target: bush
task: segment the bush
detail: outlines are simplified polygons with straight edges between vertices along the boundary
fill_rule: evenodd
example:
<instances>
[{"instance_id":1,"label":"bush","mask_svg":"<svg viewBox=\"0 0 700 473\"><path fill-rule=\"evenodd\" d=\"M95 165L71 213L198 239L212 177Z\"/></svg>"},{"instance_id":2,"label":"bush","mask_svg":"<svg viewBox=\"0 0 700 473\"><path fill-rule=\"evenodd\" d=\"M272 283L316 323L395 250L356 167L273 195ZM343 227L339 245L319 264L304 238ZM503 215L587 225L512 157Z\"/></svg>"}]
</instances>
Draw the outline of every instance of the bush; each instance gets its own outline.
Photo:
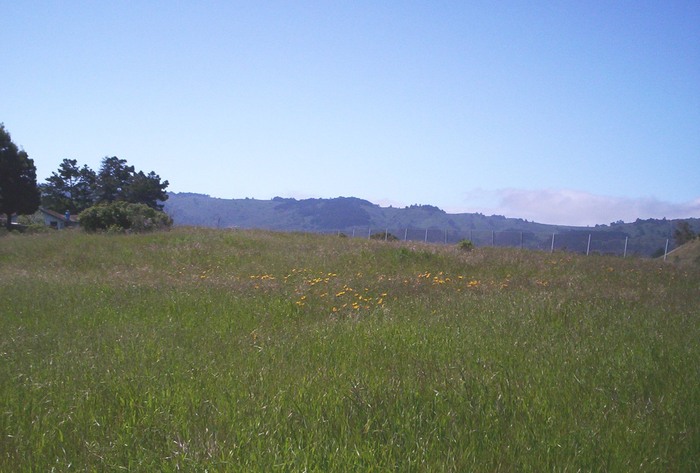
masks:
<instances>
[{"instance_id":1,"label":"bush","mask_svg":"<svg viewBox=\"0 0 700 473\"><path fill-rule=\"evenodd\" d=\"M54 231L52 228L43 224L38 224L34 223L25 226L23 232L29 234L36 234L49 233Z\"/></svg>"},{"instance_id":2,"label":"bush","mask_svg":"<svg viewBox=\"0 0 700 473\"><path fill-rule=\"evenodd\" d=\"M166 229L172 226L172 220L166 213L154 209L144 204L136 204L120 201L107 204L102 204L91 207L80 213L79 220L81 227L88 232L104 231L115 232L145 232Z\"/></svg>"},{"instance_id":3,"label":"bush","mask_svg":"<svg viewBox=\"0 0 700 473\"><path fill-rule=\"evenodd\" d=\"M398 241L398 237L397 237L392 234L388 232L381 232L379 233L375 233L370 236L371 239L377 240L394 241Z\"/></svg>"},{"instance_id":4,"label":"bush","mask_svg":"<svg viewBox=\"0 0 700 473\"><path fill-rule=\"evenodd\" d=\"M458 244L458 246L461 250L469 252L473 250L474 249L474 245L471 241L467 239L462 239Z\"/></svg>"}]
</instances>

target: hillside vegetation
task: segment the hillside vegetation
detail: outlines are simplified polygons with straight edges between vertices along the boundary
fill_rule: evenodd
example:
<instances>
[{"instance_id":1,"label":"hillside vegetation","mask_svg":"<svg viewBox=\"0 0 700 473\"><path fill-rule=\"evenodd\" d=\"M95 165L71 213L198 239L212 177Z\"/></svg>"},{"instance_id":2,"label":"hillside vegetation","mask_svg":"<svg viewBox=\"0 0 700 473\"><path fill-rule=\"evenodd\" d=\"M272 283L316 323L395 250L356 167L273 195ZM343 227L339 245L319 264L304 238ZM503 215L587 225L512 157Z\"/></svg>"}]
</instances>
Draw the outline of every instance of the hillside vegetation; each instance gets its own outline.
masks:
<instances>
[{"instance_id":1,"label":"hillside vegetation","mask_svg":"<svg viewBox=\"0 0 700 473\"><path fill-rule=\"evenodd\" d=\"M415 244L303 234L177 228L171 232L142 235L94 235L68 231L37 235L7 235L0 240L0 471L486 471L699 471L700 461L700 271L652 260L490 248L464 252L456 246Z\"/></svg>"}]
</instances>

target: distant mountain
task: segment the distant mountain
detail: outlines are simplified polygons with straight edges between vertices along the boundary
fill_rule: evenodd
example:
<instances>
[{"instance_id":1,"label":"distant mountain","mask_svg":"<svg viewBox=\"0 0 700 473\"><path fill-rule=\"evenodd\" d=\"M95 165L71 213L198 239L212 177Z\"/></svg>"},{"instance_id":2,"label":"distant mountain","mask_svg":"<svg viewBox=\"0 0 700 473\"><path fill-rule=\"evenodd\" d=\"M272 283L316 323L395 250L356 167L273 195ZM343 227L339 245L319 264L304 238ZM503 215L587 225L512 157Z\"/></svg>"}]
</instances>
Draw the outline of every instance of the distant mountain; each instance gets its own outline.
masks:
<instances>
[{"instance_id":1,"label":"distant mountain","mask_svg":"<svg viewBox=\"0 0 700 473\"><path fill-rule=\"evenodd\" d=\"M403 208L381 207L366 200L353 197L341 197L330 199L298 199L277 197L271 200L245 199L220 199L201 194L185 193L170 193L163 209L173 217L176 225L189 225L224 228L262 228L276 230L325 232L332 231L348 232L359 227L381 229L425 229L463 231L471 230L549 232L578 228L540 224L519 219L500 216L485 216L479 213L449 214L433 205L413 205Z\"/></svg>"},{"instance_id":2,"label":"distant mountain","mask_svg":"<svg viewBox=\"0 0 700 473\"><path fill-rule=\"evenodd\" d=\"M341 232L347 235L361 235L387 231L402 239L454 242L466 237L478 244L518 245L546 249L551 243L551 234L556 234L555 240L556 248L565 248L577 251L588 250L588 235L595 234L594 251L601 252L623 253L624 241L628 243L628 253L649 256L664 250L665 240L671 238L677 221L662 219L637 220L631 223L620 222L592 227L580 227L542 224L521 219L496 215L488 216L478 213L449 214L433 205L413 205L403 208L383 207L355 197L341 197L330 199L297 199L276 197L271 200L245 199L222 199L194 193L170 193L164 209L172 217L176 225L182 225L227 228L253 228L286 231ZM696 232L700 232L700 219L685 219Z\"/></svg>"}]
</instances>

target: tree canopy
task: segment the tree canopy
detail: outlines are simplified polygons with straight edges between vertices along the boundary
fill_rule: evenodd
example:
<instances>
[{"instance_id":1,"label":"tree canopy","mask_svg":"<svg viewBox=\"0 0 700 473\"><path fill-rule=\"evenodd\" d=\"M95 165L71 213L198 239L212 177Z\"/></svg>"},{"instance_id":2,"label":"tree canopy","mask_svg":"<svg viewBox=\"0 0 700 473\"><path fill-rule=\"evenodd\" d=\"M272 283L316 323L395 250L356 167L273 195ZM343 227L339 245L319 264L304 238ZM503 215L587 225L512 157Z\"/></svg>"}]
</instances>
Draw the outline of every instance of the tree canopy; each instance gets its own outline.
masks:
<instances>
[{"instance_id":1,"label":"tree canopy","mask_svg":"<svg viewBox=\"0 0 700 473\"><path fill-rule=\"evenodd\" d=\"M144 204L154 209L162 210L164 201L168 198L167 194L165 190L169 184L168 181L161 182L160 177L152 171L147 174L140 171L132 176L126 191L124 200L130 203L139 203Z\"/></svg>"},{"instance_id":2,"label":"tree canopy","mask_svg":"<svg viewBox=\"0 0 700 473\"><path fill-rule=\"evenodd\" d=\"M57 172L53 173L41 187L43 206L61 213L67 211L78 213L97 204L106 204L116 202L123 202L146 205L154 210L162 210L164 201L169 197L165 190L169 184L167 180L162 182L159 175L152 171L146 174L142 171L138 171L125 160L117 157L105 157L98 172L94 172L86 165L79 167L76 160L64 159Z\"/></svg>"},{"instance_id":3,"label":"tree canopy","mask_svg":"<svg viewBox=\"0 0 700 473\"><path fill-rule=\"evenodd\" d=\"M47 208L61 212L68 211L72 214L77 214L93 205L96 197L95 192L97 180L97 174L87 166L79 167L75 159L64 159L57 172L53 172L51 176L40 187L42 194L42 204Z\"/></svg>"},{"instance_id":4,"label":"tree canopy","mask_svg":"<svg viewBox=\"0 0 700 473\"><path fill-rule=\"evenodd\" d=\"M16 144L12 142L9 132L5 129L4 124L0 124L0 213L5 214L7 219L6 224L7 228L11 229L11 219L13 214L32 214L38 209L40 202L40 194L36 179L36 168L33 161L24 150L19 150Z\"/></svg>"},{"instance_id":5,"label":"tree canopy","mask_svg":"<svg viewBox=\"0 0 700 473\"><path fill-rule=\"evenodd\" d=\"M128 166L126 160L115 157L105 157L102 161L102 163L97 175L97 184L96 188L97 198L97 202L113 202L119 200L126 200L127 189L134 173L134 166Z\"/></svg>"}]
</instances>

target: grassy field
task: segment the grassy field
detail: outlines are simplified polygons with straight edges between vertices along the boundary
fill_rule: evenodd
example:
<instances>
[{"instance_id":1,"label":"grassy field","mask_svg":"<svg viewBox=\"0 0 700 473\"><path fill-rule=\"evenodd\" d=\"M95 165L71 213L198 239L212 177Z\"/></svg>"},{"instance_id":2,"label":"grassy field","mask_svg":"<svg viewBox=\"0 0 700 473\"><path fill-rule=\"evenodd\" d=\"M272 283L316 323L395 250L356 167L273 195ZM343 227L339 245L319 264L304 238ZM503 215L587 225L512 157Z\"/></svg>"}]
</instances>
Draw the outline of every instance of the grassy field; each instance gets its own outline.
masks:
<instances>
[{"instance_id":1,"label":"grassy field","mask_svg":"<svg viewBox=\"0 0 700 473\"><path fill-rule=\"evenodd\" d=\"M462 252L456 247L383 242L306 234L178 229L165 233L145 235L90 235L69 231L40 235L7 235L0 239L0 471L319 471L436 471L522 472L700 471L700 271L657 261L490 248Z\"/></svg>"},{"instance_id":2,"label":"grassy field","mask_svg":"<svg viewBox=\"0 0 700 473\"><path fill-rule=\"evenodd\" d=\"M692 240L677 248L668 255L667 261L680 266L688 266L698 268L700 269L700 238Z\"/></svg>"}]
</instances>

